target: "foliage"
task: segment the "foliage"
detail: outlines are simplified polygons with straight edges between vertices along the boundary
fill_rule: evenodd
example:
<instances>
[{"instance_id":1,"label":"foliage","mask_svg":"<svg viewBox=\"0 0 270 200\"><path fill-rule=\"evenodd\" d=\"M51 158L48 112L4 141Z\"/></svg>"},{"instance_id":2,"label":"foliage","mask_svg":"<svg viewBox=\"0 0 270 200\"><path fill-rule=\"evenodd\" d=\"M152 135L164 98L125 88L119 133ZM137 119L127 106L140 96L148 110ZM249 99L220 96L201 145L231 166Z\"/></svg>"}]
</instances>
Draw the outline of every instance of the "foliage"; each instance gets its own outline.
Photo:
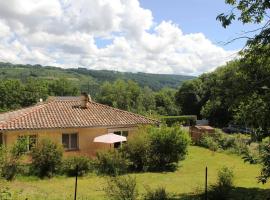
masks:
<instances>
[{"instance_id":1,"label":"foliage","mask_svg":"<svg viewBox=\"0 0 270 200\"><path fill-rule=\"evenodd\" d=\"M176 115L179 113L179 109L175 103L175 89L164 88L157 92L153 92L149 87L142 88L135 82L130 80L126 81L119 79L112 83L108 82L103 83L100 88L100 91L97 96L97 101L104 104L125 110L140 113L147 113L147 112L151 113L156 112L163 115Z\"/></svg>"},{"instance_id":2,"label":"foliage","mask_svg":"<svg viewBox=\"0 0 270 200\"><path fill-rule=\"evenodd\" d=\"M93 162L89 158L82 156L73 156L75 157L70 157L66 158L63 162L62 167L63 172L69 176L75 176L77 173L78 171L78 176L82 176L91 171L92 169L93 171Z\"/></svg>"},{"instance_id":3,"label":"foliage","mask_svg":"<svg viewBox=\"0 0 270 200\"><path fill-rule=\"evenodd\" d=\"M0 173L1 177L5 178L5 179L10 181L14 179L18 171L18 167L20 163L20 160L22 156L25 152L25 141L23 140L18 140L11 148L11 149L6 148L8 147L0 146Z\"/></svg>"},{"instance_id":4,"label":"foliage","mask_svg":"<svg viewBox=\"0 0 270 200\"><path fill-rule=\"evenodd\" d=\"M177 171L168 173L161 172L151 173L132 173L131 176L136 178L138 185L138 191L140 195L140 199L142 199L145 192L144 186L149 186L154 189L159 186L164 186L169 194L174 191L173 198L171 199L183 199L179 198L186 195L199 194L194 190L198 187L197 183L203 184L205 162L209 166L208 170L209 174L208 179L209 183L215 183L217 171L220 167L224 165L229 167L233 167L236 178L235 183L235 187L232 192L236 194L238 198L231 198L235 200L246 200L249 196L248 200L262 200L269 196L269 190L268 190L270 183L264 185L256 183L256 178L260 169L260 165L250 165L246 164L237 156L232 156L226 153L218 153L214 154L203 148L194 146L190 146L188 156ZM52 179L47 179L40 181L40 178L29 176L19 176L15 182L5 183L3 184L9 187L11 192L19 192L19 199L24 200L27 198L30 200L43 200L47 199L52 200L58 200L63 199L70 200L74 199L74 192L73 188L74 184L74 178L64 178L60 176L57 176ZM77 199L84 200L92 200L90 199L100 200L109 199L104 194L103 188L106 184L106 180L107 176L103 177L95 174L92 174L78 180L78 188ZM192 198L185 198L185 200L189 200ZM203 193L203 185L201 185Z\"/></svg>"},{"instance_id":5,"label":"foliage","mask_svg":"<svg viewBox=\"0 0 270 200\"><path fill-rule=\"evenodd\" d=\"M150 149L150 145L149 138L147 135L145 128L141 127L140 128L138 132L140 134L137 134L130 140L125 144L123 146L120 150L125 157L130 161L130 169L133 171L147 171L148 169L148 165L149 157L148 157Z\"/></svg>"},{"instance_id":6,"label":"foliage","mask_svg":"<svg viewBox=\"0 0 270 200\"><path fill-rule=\"evenodd\" d=\"M204 101L201 99L202 93L202 87L201 89L202 84L202 80L200 79L193 79L195 80L190 80L183 83L179 89L175 96L176 100L176 102L180 107L182 111L182 114L187 115L195 115L200 116L201 102L202 101Z\"/></svg>"},{"instance_id":7,"label":"foliage","mask_svg":"<svg viewBox=\"0 0 270 200\"><path fill-rule=\"evenodd\" d=\"M212 151L217 151L219 149L219 145L217 141L214 140L214 137L213 137L209 135L205 134L206 135L203 135L201 139L199 141L199 145L206 148L210 149Z\"/></svg>"},{"instance_id":8,"label":"foliage","mask_svg":"<svg viewBox=\"0 0 270 200\"><path fill-rule=\"evenodd\" d=\"M49 95L67 96L78 95L79 89L73 86L71 82L66 79L62 79L48 82L42 80L30 79L25 80L24 82L17 80L9 79L0 81L0 92L1 90L0 98L0 110L6 111L23 107L30 106L38 102L41 98L45 100Z\"/></svg>"},{"instance_id":9,"label":"foliage","mask_svg":"<svg viewBox=\"0 0 270 200\"><path fill-rule=\"evenodd\" d=\"M217 131L213 134L207 134L203 135L201 139L197 142L197 145L202 146L209 149L213 151L226 151L239 155L241 155L243 160L250 163L251 164L256 164L260 161L259 156L259 155L261 151L261 146L264 144L254 143L250 143L251 141L250 137L242 134L236 134L232 135L226 134L222 132L218 129L215 130Z\"/></svg>"},{"instance_id":10,"label":"foliage","mask_svg":"<svg viewBox=\"0 0 270 200\"><path fill-rule=\"evenodd\" d=\"M242 38L246 38L248 39L247 46L265 45L269 44L270 39L269 36L269 31L270 27L269 22L268 12L270 8L270 4L268 0L262 0L258 1L250 0L226 0L225 2L233 7L229 14L222 13L216 17L222 24L222 26L226 28L228 26L236 19L240 21L244 24L254 23L255 24L263 24L260 28L253 31L253 32L257 32L254 38L251 38L247 36L243 36ZM239 17L236 17L238 13Z\"/></svg>"},{"instance_id":11,"label":"foliage","mask_svg":"<svg viewBox=\"0 0 270 200\"><path fill-rule=\"evenodd\" d=\"M128 169L129 165L129 164L128 160L124 157L122 153L117 150L111 150L109 151L101 151L97 153L96 163L96 169L99 174L103 174L113 176L115 176L126 173Z\"/></svg>"},{"instance_id":12,"label":"foliage","mask_svg":"<svg viewBox=\"0 0 270 200\"><path fill-rule=\"evenodd\" d=\"M150 169L155 170L164 170L173 167L177 165L179 161L184 159L187 152L187 148L190 142L190 138L188 133L178 127L167 127L163 126L159 128L152 127L148 129L149 142L149 147L148 164Z\"/></svg>"},{"instance_id":13,"label":"foliage","mask_svg":"<svg viewBox=\"0 0 270 200\"><path fill-rule=\"evenodd\" d=\"M241 101L239 105L235 111L234 117L236 122L240 124L244 124L246 127L250 127L254 129L260 127L265 130L266 128L267 130L267 125L269 120L267 118L267 105L265 101L257 94L256 93L251 96L251 97L246 99L243 101ZM261 141L263 135L256 134L255 136L253 135L255 141ZM256 131L260 133L258 130Z\"/></svg>"},{"instance_id":14,"label":"foliage","mask_svg":"<svg viewBox=\"0 0 270 200\"><path fill-rule=\"evenodd\" d=\"M146 189L146 194L144 196L144 200L168 200L170 199L169 195L166 191L165 188L161 187L157 188L153 190L149 189L150 188Z\"/></svg>"},{"instance_id":15,"label":"foliage","mask_svg":"<svg viewBox=\"0 0 270 200\"><path fill-rule=\"evenodd\" d=\"M270 176L270 145L268 144L263 147L263 150L261 154L261 161L262 165L261 174L258 178L258 181L264 183L266 183Z\"/></svg>"},{"instance_id":16,"label":"foliage","mask_svg":"<svg viewBox=\"0 0 270 200\"><path fill-rule=\"evenodd\" d=\"M244 162L247 162L251 164L256 164L260 162L260 145L257 143L252 143L247 147L246 151L245 151L241 154L243 154L242 160L243 158Z\"/></svg>"},{"instance_id":17,"label":"foliage","mask_svg":"<svg viewBox=\"0 0 270 200\"><path fill-rule=\"evenodd\" d=\"M179 161L184 159L187 152L187 148L190 142L190 138L188 133L178 127L169 127L163 126L159 128L150 126L148 127L142 127L138 130L138 134L129 141L124 145L121 151L123 156L129 160L131 169L137 171L158 171L169 170L175 169Z\"/></svg>"},{"instance_id":18,"label":"foliage","mask_svg":"<svg viewBox=\"0 0 270 200\"><path fill-rule=\"evenodd\" d=\"M196 124L196 122L197 116L190 115L192 116L162 116L161 115L160 120L165 122L168 125L166 126L171 126L175 124L178 124L191 126Z\"/></svg>"},{"instance_id":19,"label":"foliage","mask_svg":"<svg viewBox=\"0 0 270 200\"><path fill-rule=\"evenodd\" d=\"M249 126L255 130L261 130L265 136L269 131L270 123L266 116L269 116L270 112L270 102L269 104L270 94L268 88L270 88L270 73L269 60L266 53L266 57L258 55L244 59L232 61L212 72L211 73L203 74L196 79L188 81L181 86L176 94L177 103L181 108L183 115L188 114L196 114L208 119L211 124L218 127L223 127L228 125L228 123L237 124L244 127Z\"/></svg>"},{"instance_id":20,"label":"foliage","mask_svg":"<svg viewBox=\"0 0 270 200\"><path fill-rule=\"evenodd\" d=\"M209 199L212 200L225 200L229 199L229 196L232 189L234 185L233 184L234 175L233 171L230 168L226 167L222 167L218 172L217 184L211 186L211 190Z\"/></svg>"},{"instance_id":21,"label":"foliage","mask_svg":"<svg viewBox=\"0 0 270 200\"><path fill-rule=\"evenodd\" d=\"M115 200L136 200L138 196L137 186L136 179L131 177L132 176L122 176L120 177L116 177L110 178L108 179L106 188L104 188L105 191L108 199Z\"/></svg>"},{"instance_id":22,"label":"foliage","mask_svg":"<svg viewBox=\"0 0 270 200\"><path fill-rule=\"evenodd\" d=\"M62 159L63 151L62 147L54 143L48 139L42 139L37 146L33 148L31 152L32 160L32 166L34 173L36 173L39 177L43 178L44 177L52 177L55 172L60 169Z\"/></svg>"},{"instance_id":23,"label":"foliage","mask_svg":"<svg viewBox=\"0 0 270 200\"><path fill-rule=\"evenodd\" d=\"M176 91L174 89L168 88L164 88L155 93L156 111L161 115L178 115L179 113L179 108L176 106L175 101L175 95Z\"/></svg>"}]
</instances>

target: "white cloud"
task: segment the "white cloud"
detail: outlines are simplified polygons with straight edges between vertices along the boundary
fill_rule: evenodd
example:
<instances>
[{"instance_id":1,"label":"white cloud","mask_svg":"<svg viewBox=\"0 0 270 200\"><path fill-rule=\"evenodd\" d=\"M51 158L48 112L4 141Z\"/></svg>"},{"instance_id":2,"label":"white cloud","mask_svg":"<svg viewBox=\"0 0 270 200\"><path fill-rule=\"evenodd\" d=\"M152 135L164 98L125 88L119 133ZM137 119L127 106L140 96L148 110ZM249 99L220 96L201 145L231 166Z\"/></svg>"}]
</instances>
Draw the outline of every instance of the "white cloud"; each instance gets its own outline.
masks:
<instances>
[{"instance_id":1,"label":"white cloud","mask_svg":"<svg viewBox=\"0 0 270 200\"><path fill-rule=\"evenodd\" d=\"M18 0L10 0L8 1L0 1L0 61L9 61L7 62L53 65L64 67L73 67L82 66L97 69L110 69L124 71L159 73L166 73L189 74L196 75L204 72L209 71L231 59L234 52L225 50L215 45L201 33L184 34L179 26L170 21L164 21L159 24L154 23L152 12L141 7L138 0L26 0L22 1ZM103 47L98 47L97 43L103 38L112 40L112 43Z\"/></svg>"}]
</instances>

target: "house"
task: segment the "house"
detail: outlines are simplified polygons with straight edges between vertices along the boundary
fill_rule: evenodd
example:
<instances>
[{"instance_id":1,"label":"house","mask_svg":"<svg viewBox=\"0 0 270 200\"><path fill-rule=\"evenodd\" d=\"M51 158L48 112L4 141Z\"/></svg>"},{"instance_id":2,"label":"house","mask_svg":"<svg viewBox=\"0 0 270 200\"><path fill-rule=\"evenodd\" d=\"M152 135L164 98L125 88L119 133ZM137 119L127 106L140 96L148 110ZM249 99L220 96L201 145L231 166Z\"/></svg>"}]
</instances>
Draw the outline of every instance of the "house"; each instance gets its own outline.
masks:
<instances>
[{"instance_id":1,"label":"house","mask_svg":"<svg viewBox=\"0 0 270 200\"><path fill-rule=\"evenodd\" d=\"M133 134L135 134L139 125L158 124L158 121L136 114L118 109L92 101L90 97L84 94L80 97L52 97L45 101L31 107L22 109L15 111L0 114L0 144L10 146L23 136L28 140L28 148L29 150L35 146L41 138L48 138L57 143L62 144L65 150L64 155L79 155L94 156L98 150L110 148L110 144L96 143L93 142L94 138L109 133L113 133L131 138Z\"/></svg>"},{"instance_id":2,"label":"house","mask_svg":"<svg viewBox=\"0 0 270 200\"><path fill-rule=\"evenodd\" d=\"M211 134L215 133L215 129L213 127L206 125L198 125L194 126L191 126L190 129L190 134L193 141L195 142L199 141L201 137L205 134Z\"/></svg>"}]
</instances>

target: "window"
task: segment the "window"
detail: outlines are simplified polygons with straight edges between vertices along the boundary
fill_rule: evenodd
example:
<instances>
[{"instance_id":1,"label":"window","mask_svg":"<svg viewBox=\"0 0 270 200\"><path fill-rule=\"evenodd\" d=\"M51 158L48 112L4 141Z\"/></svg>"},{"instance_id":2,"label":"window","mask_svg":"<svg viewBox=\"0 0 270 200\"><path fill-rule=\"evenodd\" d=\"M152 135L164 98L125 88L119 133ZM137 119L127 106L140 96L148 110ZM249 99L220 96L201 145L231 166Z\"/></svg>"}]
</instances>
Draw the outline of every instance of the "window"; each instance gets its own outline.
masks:
<instances>
[{"instance_id":1,"label":"window","mask_svg":"<svg viewBox=\"0 0 270 200\"><path fill-rule=\"evenodd\" d=\"M128 135L128 131L115 131L114 134L115 134L127 137ZM116 142L118 143L114 143L114 148L118 148L121 147L121 142Z\"/></svg>"},{"instance_id":2,"label":"window","mask_svg":"<svg viewBox=\"0 0 270 200\"><path fill-rule=\"evenodd\" d=\"M20 136L19 135L18 140L22 142L23 141L25 141L25 150L26 152L29 151L35 147L37 143L37 136L35 135L29 135L25 136Z\"/></svg>"},{"instance_id":3,"label":"window","mask_svg":"<svg viewBox=\"0 0 270 200\"><path fill-rule=\"evenodd\" d=\"M78 134L76 133L72 133L70 134L62 134L62 143L64 148L68 150L74 150L78 149Z\"/></svg>"}]
</instances>

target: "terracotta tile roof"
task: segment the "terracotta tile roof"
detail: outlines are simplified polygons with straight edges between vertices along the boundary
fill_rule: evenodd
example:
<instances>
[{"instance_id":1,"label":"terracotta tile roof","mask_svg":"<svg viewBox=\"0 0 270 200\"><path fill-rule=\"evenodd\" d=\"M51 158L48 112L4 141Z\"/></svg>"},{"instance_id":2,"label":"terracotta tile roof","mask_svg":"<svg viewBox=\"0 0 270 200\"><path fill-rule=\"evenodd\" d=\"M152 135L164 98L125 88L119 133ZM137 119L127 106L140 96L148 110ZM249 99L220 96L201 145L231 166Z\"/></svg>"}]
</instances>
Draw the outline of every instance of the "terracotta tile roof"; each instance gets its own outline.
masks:
<instances>
[{"instance_id":1,"label":"terracotta tile roof","mask_svg":"<svg viewBox=\"0 0 270 200\"><path fill-rule=\"evenodd\" d=\"M159 123L158 121L136 114L118 109L112 107L97 103L92 101L87 103L87 108L80 107L80 97L56 97L53 99L51 99L44 103L27 108L1 114L0 115L0 130L36 129L58 128L87 127L110 126L129 126L141 124L155 124Z\"/></svg>"}]
</instances>

